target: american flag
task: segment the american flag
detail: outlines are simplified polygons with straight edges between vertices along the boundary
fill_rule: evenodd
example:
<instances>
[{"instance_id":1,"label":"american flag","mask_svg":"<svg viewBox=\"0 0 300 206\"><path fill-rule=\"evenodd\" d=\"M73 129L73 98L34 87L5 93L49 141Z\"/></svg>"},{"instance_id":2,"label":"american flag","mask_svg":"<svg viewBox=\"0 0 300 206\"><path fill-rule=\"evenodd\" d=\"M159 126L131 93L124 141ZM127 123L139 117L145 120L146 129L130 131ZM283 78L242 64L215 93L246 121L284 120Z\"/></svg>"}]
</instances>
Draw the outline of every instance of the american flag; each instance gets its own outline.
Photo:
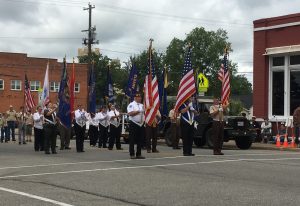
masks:
<instances>
[{"instance_id":1,"label":"american flag","mask_svg":"<svg viewBox=\"0 0 300 206\"><path fill-rule=\"evenodd\" d=\"M145 102L144 100L145 110L145 120L146 124L151 125L152 125L156 115L159 109L160 102L159 101L159 95L157 78L155 74L155 68L153 63L152 52L152 41L154 40L150 40L148 63L148 72L145 79L144 90L145 98L144 96Z\"/></svg>"},{"instance_id":2,"label":"american flag","mask_svg":"<svg viewBox=\"0 0 300 206\"><path fill-rule=\"evenodd\" d=\"M189 98L194 94L195 94L196 90L195 83L194 72L192 68L191 59L191 47L189 47L185 58L184 66L182 76L182 78L179 85L179 89L178 91L177 98L175 106L175 111L178 111L179 107Z\"/></svg>"},{"instance_id":3,"label":"american flag","mask_svg":"<svg viewBox=\"0 0 300 206\"><path fill-rule=\"evenodd\" d=\"M25 105L26 111L28 111L32 109L32 108L36 106L30 91L30 88L27 76L27 74L25 74L25 88L24 92L25 96Z\"/></svg>"},{"instance_id":4,"label":"american flag","mask_svg":"<svg viewBox=\"0 0 300 206\"><path fill-rule=\"evenodd\" d=\"M224 56L223 60L223 64L222 62L221 67L218 73L218 79L222 82L221 95L221 100L223 104L228 104L229 100L230 92L230 82L228 66L228 54L226 49Z\"/></svg>"}]
</instances>

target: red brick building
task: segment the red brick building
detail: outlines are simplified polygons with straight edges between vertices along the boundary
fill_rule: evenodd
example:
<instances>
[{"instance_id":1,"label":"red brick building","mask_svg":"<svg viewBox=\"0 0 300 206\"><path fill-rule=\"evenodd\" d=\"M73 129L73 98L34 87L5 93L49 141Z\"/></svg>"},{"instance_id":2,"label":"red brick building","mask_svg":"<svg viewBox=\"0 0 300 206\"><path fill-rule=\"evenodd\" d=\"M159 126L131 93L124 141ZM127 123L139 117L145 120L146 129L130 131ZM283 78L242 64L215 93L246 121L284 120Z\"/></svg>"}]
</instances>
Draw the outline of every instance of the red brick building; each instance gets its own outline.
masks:
<instances>
[{"instance_id":1,"label":"red brick building","mask_svg":"<svg viewBox=\"0 0 300 206\"><path fill-rule=\"evenodd\" d=\"M44 58L28 57L27 54L19 53L12 53L0 52L0 99L1 97L0 106L0 113L9 110L9 105L13 105L15 110L19 110L19 107L23 105L24 99L24 86L25 72L30 83L31 90L35 103L38 104L38 89L43 87L43 83L46 69L47 62L49 61L49 67L50 99L53 103L58 101L58 93L63 65L63 63L57 61L57 59L48 59ZM88 68L87 64L81 64L75 63L75 105L80 103L86 107L87 105L87 72ZM71 74L72 64L67 64L67 68L69 75Z\"/></svg>"},{"instance_id":2,"label":"red brick building","mask_svg":"<svg viewBox=\"0 0 300 206\"><path fill-rule=\"evenodd\" d=\"M254 44L253 87L253 115L260 117L267 117L273 120L284 120L292 115L295 108L300 105L300 13L289 15L257 20L253 22L254 24Z\"/></svg>"}]
</instances>

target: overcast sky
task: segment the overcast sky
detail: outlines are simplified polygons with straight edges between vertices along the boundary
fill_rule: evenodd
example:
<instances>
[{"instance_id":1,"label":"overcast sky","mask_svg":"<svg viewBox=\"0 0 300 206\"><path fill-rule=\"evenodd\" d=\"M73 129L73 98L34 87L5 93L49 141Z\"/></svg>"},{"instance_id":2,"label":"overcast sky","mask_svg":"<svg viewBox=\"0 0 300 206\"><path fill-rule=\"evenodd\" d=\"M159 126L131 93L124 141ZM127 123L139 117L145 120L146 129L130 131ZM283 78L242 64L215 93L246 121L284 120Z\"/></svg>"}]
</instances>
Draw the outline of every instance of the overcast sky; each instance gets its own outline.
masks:
<instances>
[{"instance_id":1,"label":"overcast sky","mask_svg":"<svg viewBox=\"0 0 300 206\"><path fill-rule=\"evenodd\" d=\"M95 0L90 3L95 6L92 16L92 25L96 26L97 38L101 44L94 46L99 48L103 54L111 58L118 58L122 61L127 61L130 55L138 54L147 48L150 38L154 39L153 47L159 51L164 51L174 37L181 39L195 27L203 27L207 30L215 30L222 28L228 31L229 40L232 44L233 51L230 55L231 59L238 64L240 74L244 74L252 83L253 45L253 21L258 19L290 14L299 12L300 1L281 0L196 0ZM77 56L77 50L82 47L82 38L86 37L86 33L80 31L88 28L88 11L83 10L83 7L88 7L88 1L78 0L0 0L0 26L1 30L0 39L0 52L26 53L32 57L57 58L60 62L65 54L69 60Z\"/></svg>"}]
</instances>

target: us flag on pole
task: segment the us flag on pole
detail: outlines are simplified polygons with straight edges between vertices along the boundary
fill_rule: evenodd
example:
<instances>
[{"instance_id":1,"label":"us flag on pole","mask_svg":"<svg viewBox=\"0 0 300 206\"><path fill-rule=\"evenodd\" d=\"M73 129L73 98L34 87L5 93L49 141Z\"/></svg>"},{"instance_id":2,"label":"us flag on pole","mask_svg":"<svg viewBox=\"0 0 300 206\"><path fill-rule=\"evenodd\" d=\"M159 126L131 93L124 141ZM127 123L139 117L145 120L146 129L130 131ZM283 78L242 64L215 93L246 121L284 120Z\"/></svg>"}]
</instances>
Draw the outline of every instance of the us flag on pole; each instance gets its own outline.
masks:
<instances>
[{"instance_id":1,"label":"us flag on pole","mask_svg":"<svg viewBox=\"0 0 300 206\"><path fill-rule=\"evenodd\" d=\"M227 104L229 103L230 89L230 80L228 66L228 53L226 48L223 60L223 62L221 65L221 67L218 73L218 78L222 83L221 94L221 98L222 104Z\"/></svg>"},{"instance_id":2,"label":"us flag on pole","mask_svg":"<svg viewBox=\"0 0 300 206\"><path fill-rule=\"evenodd\" d=\"M191 48L189 45L188 50L185 59L183 71L182 76L182 78L179 85L179 89L178 91L177 98L175 106L175 111L178 111L179 107L189 98L194 94L195 94L196 90L195 83L194 72L192 68L191 59Z\"/></svg>"},{"instance_id":3,"label":"us flag on pole","mask_svg":"<svg viewBox=\"0 0 300 206\"><path fill-rule=\"evenodd\" d=\"M25 91L24 89L25 97L25 105L26 111L28 111L32 109L32 108L36 106L30 91L30 88L27 76L27 74L25 74Z\"/></svg>"},{"instance_id":4,"label":"us flag on pole","mask_svg":"<svg viewBox=\"0 0 300 206\"><path fill-rule=\"evenodd\" d=\"M148 54L149 52L148 63L148 72L145 79L144 90L145 98L144 96L145 114L145 120L146 124L151 125L152 125L155 118L159 109L159 103L160 105L159 99L159 95L157 78L155 74L155 68L153 63L152 50L152 39L150 39L150 44Z\"/></svg>"}]
</instances>

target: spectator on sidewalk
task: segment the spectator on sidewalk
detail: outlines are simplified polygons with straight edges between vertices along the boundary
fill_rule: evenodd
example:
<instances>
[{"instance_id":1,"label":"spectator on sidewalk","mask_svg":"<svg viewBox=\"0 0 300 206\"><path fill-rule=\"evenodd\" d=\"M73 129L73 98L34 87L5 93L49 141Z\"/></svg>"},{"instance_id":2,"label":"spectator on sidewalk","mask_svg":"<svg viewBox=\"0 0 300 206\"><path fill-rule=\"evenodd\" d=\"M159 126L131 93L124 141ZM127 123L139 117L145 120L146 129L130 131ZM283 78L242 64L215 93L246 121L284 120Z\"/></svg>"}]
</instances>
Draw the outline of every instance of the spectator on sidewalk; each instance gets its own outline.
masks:
<instances>
[{"instance_id":1,"label":"spectator on sidewalk","mask_svg":"<svg viewBox=\"0 0 300 206\"><path fill-rule=\"evenodd\" d=\"M298 107L294 110L293 117L293 123L295 131L295 143L298 144L299 144L300 128L300 106Z\"/></svg>"},{"instance_id":2,"label":"spectator on sidewalk","mask_svg":"<svg viewBox=\"0 0 300 206\"><path fill-rule=\"evenodd\" d=\"M262 140L264 143L268 143L270 139L272 136L272 126L271 122L269 122L268 118L265 118L263 123L261 125L261 132L262 132L261 136Z\"/></svg>"}]
</instances>

